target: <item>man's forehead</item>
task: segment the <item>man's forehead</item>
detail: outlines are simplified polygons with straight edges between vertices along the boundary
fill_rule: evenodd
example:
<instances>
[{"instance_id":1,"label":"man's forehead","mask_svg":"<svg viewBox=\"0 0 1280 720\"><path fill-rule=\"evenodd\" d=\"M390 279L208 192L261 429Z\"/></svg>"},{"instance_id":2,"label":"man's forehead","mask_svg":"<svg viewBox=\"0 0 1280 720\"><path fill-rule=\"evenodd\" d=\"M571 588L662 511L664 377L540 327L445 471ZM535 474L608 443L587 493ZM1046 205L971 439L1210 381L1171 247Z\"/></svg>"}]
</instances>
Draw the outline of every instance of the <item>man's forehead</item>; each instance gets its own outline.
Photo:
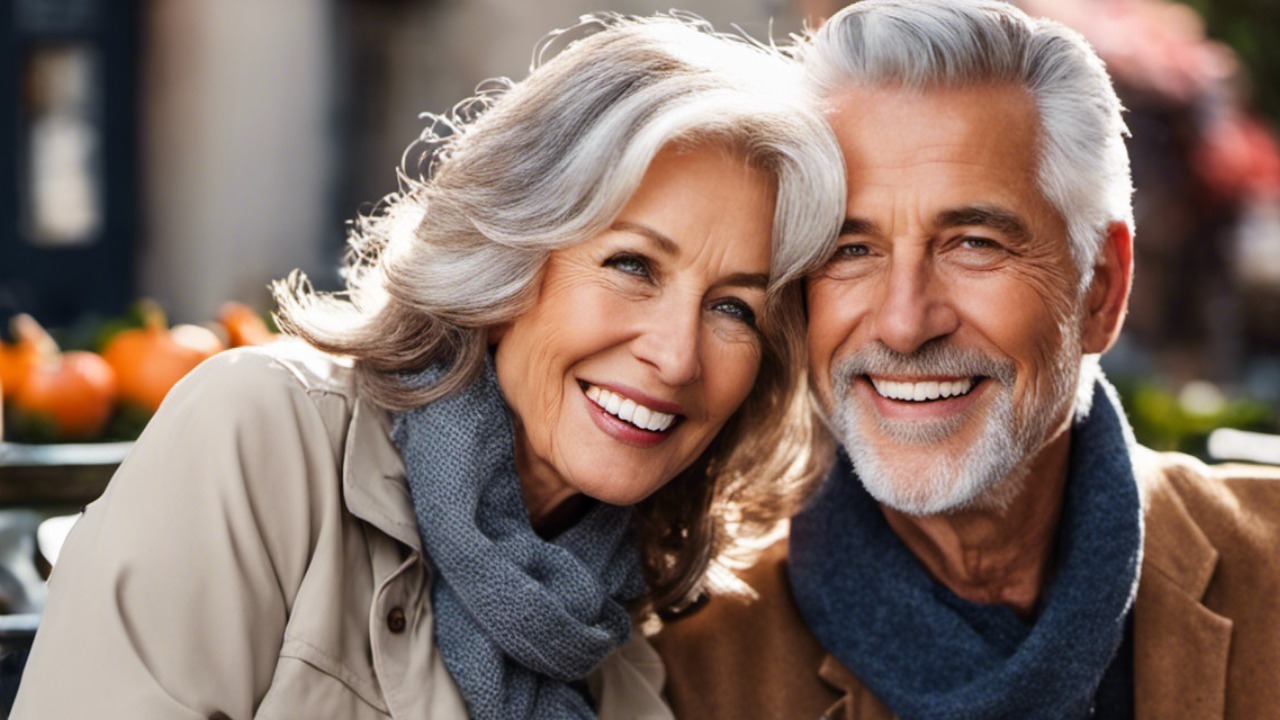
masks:
<instances>
[{"instance_id":1,"label":"man's forehead","mask_svg":"<svg viewBox=\"0 0 1280 720\"><path fill-rule=\"evenodd\" d=\"M843 143L865 142L877 147L885 147L890 141L919 146L962 140L967 142L1000 146L1017 143L1034 145L1039 129L1039 116L1033 98L1027 90L1018 85L1001 83L953 87L905 88L888 85L849 86L834 92L830 98L829 120ZM873 137L861 136L865 132L875 133Z\"/></svg>"},{"instance_id":2,"label":"man's forehead","mask_svg":"<svg viewBox=\"0 0 1280 720\"><path fill-rule=\"evenodd\" d=\"M831 96L830 120L841 145L849 177L849 219L889 222L883 211L908 212L932 228L972 224L999 228L1011 237L1024 238L1050 230L1055 237L1062 220L1041 193L1037 180L1039 115L1030 92L1012 83L917 89L883 85L847 87Z\"/></svg>"},{"instance_id":3,"label":"man's forehead","mask_svg":"<svg viewBox=\"0 0 1280 720\"><path fill-rule=\"evenodd\" d=\"M1039 116L1029 92L1012 83L967 86L912 89L881 85L847 87L833 94L828 117L840 143L852 184L862 182L868 172L888 173L900 169L913 173L916 166L937 165L940 173L979 174L995 172L1020 179L1033 177L1038 156ZM918 172L910 180L921 181Z\"/></svg>"}]
</instances>

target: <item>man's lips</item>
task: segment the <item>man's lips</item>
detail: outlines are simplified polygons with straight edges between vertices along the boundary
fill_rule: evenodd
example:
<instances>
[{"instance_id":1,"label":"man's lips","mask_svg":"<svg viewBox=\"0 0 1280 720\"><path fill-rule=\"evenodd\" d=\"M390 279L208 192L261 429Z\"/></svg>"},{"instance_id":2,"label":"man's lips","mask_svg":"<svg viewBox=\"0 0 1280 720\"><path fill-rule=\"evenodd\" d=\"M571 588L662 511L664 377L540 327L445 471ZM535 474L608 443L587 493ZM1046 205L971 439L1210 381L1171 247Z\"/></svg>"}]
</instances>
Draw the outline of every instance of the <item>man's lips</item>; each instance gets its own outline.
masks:
<instances>
[{"instance_id":1,"label":"man's lips","mask_svg":"<svg viewBox=\"0 0 1280 720\"><path fill-rule=\"evenodd\" d=\"M886 398L899 401L920 402L934 401L966 395L982 380L981 376L948 377L944 376L924 377L901 377L868 375L867 378L877 393Z\"/></svg>"},{"instance_id":2,"label":"man's lips","mask_svg":"<svg viewBox=\"0 0 1280 720\"><path fill-rule=\"evenodd\" d=\"M986 391L990 378L982 376L952 377L910 377L868 376L858 376L855 384L858 392L863 393L881 416L890 419L908 421L925 421L945 419L967 411Z\"/></svg>"}]
</instances>

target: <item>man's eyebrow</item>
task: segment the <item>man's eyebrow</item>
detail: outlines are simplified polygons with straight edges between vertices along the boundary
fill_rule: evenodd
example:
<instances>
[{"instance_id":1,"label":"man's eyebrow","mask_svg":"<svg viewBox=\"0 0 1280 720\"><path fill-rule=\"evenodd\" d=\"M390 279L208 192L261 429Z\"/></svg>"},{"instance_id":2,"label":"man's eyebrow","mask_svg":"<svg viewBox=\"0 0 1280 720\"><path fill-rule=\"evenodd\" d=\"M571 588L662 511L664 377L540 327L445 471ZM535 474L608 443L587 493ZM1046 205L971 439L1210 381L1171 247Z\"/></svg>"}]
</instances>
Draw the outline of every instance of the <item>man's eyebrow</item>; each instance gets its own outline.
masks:
<instances>
[{"instance_id":1,"label":"man's eyebrow","mask_svg":"<svg viewBox=\"0 0 1280 720\"><path fill-rule=\"evenodd\" d=\"M636 234L647 238L655 242L664 253L675 256L680 254L679 245L670 238L655 229L636 223L624 221L617 221L610 226L612 230Z\"/></svg>"},{"instance_id":2,"label":"man's eyebrow","mask_svg":"<svg viewBox=\"0 0 1280 720\"><path fill-rule=\"evenodd\" d=\"M856 217L849 217L844 220L840 230L840 235L875 235L879 234L879 229L875 222L868 219Z\"/></svg>"},{"instance_id":3,"label":"man's eyebrow","mask_svg":"<svg viewBox=\"0 0 1280 720\"><path fill-rule=\"evenodd\" d=\"M935 219L936 226L944 228L962 226L978 226L991 228L1000 232L1019 242L1025 242L1031 240L1031 233L1027 225L1019 215L1006 209L995 206L978 204L945 210L939 213Z\"/></svg>"}]
</instances>

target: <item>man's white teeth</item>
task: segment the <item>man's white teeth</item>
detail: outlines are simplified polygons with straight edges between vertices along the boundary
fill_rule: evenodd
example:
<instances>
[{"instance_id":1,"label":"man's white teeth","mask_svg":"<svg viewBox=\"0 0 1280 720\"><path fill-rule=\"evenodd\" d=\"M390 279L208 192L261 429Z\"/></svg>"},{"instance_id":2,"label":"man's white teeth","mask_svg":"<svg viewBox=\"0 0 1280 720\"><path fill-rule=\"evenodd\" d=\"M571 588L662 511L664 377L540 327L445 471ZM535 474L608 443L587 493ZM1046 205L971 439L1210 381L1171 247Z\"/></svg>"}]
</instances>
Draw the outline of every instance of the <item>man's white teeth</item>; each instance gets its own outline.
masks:
<instances>
[{"instance_id":1,"label":"man's white teeth","mask_svg":"<svg viewBox=\"0 0 1280 720\"><path fill-rule=\"evenodd\" d=\"M637 403L631 399L597 386L589 385L586 391L587 397L610 414L615 416L642 429L657 432L662 432L669 428L675 419L676 415L656 411Z\"/></svg>"},{"instance_id":2,"label":"man's white teeth","mask_svg":"<svg viewBox=\"0 0 1280 720\"><path fill-rule=\"evenodd\" d=\"M968 378L952 381L900 382L870 378L877 393L887 398L896 400L921 402L964 395L971 391L974 385L974 378Z\"/></svg>"}]
</instances>

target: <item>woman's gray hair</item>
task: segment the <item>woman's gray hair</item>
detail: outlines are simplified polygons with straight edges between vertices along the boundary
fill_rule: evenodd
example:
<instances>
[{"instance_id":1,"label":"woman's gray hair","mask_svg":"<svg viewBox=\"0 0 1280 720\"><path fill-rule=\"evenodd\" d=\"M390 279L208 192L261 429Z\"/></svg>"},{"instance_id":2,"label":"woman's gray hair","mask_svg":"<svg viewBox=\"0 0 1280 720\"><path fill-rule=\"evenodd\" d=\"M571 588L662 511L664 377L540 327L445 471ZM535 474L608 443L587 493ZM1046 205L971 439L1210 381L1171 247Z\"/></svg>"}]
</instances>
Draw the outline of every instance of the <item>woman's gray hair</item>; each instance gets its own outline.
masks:
<instances>
[{"instance_id":1,"label":"woman's gray hair","mask_svg":"<svg viewBox=\"0 0 1280 720\"><path fill-rule=\"evenodd\" d=\"M702 458L638 506L634 521L649 587L648 607L659 610L677 605L701 588L711 562L763 535L793 511L821 461L812 451L818 431L808 416L804 314L799 280L830 256L844 215L845 181L841 152L798 65L772 48L743 38L716 34L698 18L675 14L648 18L597 15L546 39L535 52L530 76L522 82L492 81L446 116L430 116L430 126L406 153L406 168L400 173L401 189L352 225L343 294L316 293L298 273L275 286L280 328L329 353L353 357L361 388L375 403L392 410L412 408L460 389L472 381L485 362L490 330L517 317L532 305L549 252L589 240L607 230L638 187L656 153L670 145L718 144L775 179L776 192L770 285L760 322L761 366L754 388ZM423 388L407 387L404 374L434 363L451 367L439 383Z\"/></svg>"},{"instance_id":2,"label":"woman's gray hair","mask_svg":"<svg viewBox=\"0 0 1280 720\"><path fill-rule=\"evenodd\" d=\"M736 37L714 34L705 23L684 15L643 18L597 15L545 39L536 50L530 76L522 82L491 81L446 116L429 116L430 126L406 153L407 166L419 151L429 164L425 174L409 169L401 172L401 189L354 223L346 272L347 297L317 295L297 275L275 287L280 320L290 331L336 353L361 355L366 389L385 407L404 410L453 391L471 381L484 359L487 329L517 317L535 298L540 271L550 251L574 245L605 231L636 189L656 153L671 142L722 141L777 178L772 284L777 288L803 275L829 253L843 212L844 181L838 146L802 85L800 70L769 48ZM454 368L438 385L414 390L405 387L394 373L448 360ZM550 47L568 44L548 60Z\"/></svg>"},{"instance_id":3,"label":"woman's gray hair","mask_svg":"<svg viewBox=\"0 0 1280 720\"><path fill-rule=\"evenodd\" d=\"M1028 90L1039 110L1041 132L1038 173L1041 192L1065 219L1073 258L1081 272L1082 288L1088 285L1109 222L1122 221L1133 229L1132 184L1120 105L1102 61L1079 34L1054 21L1032 18L1009 3L996 0L863 0L840 11L797 49L821 95L828 96L850 86L894 84L910 89L989 83L1014 83Z\"/></svg>"}]
</instances>

